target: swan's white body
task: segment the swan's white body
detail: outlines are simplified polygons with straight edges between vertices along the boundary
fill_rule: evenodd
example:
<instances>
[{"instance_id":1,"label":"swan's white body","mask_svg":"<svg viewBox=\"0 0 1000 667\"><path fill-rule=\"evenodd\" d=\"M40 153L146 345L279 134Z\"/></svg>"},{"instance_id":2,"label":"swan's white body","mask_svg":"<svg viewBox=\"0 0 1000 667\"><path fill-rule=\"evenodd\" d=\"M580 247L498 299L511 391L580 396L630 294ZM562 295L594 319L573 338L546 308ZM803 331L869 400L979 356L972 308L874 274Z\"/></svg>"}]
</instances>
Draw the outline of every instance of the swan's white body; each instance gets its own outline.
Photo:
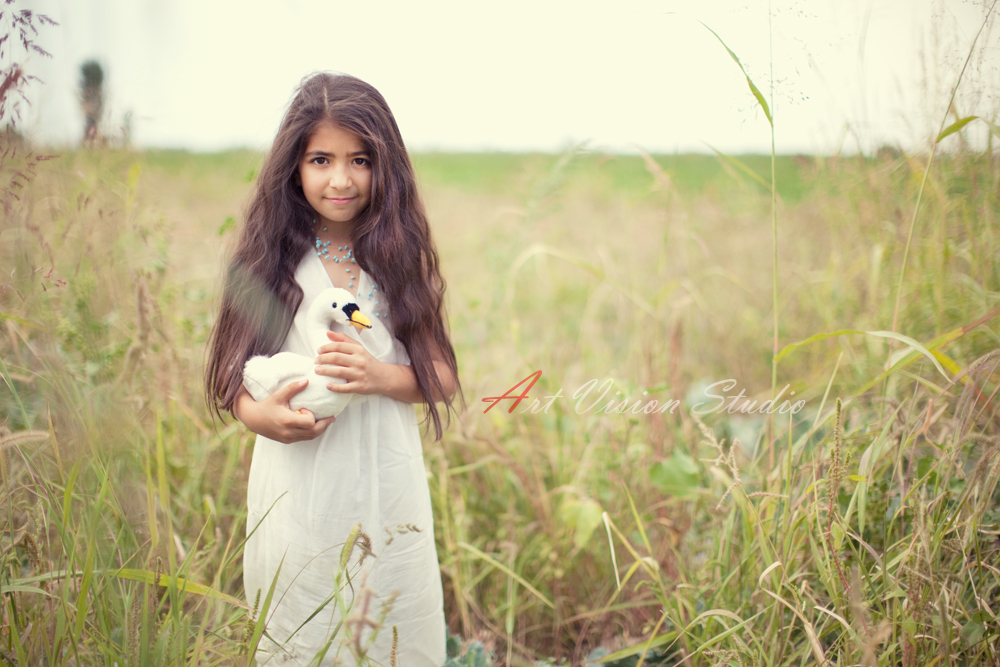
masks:
<instances>
[{"instance_id":1,"label":"swan's white body","mask_svg":"<svg viewBox=\"0 0 1000 667\"><path fill-rule=\"evenodd\" d=\"M343 379L317 375L315 359L290 352L281 352L270 357L256 356L247 361L244 367L243 385L256 401L261 401L288 384L306 379L310 382L306 388L291 398L289 405L292 410L308 409L318 419L339 415L355 395L332 392L327 387L328 383L344 383ZM351 293L341 288L329 288L320 293L307 310L307 334L309 344L314 351L331 341L325 336L332 322L351 324L359 328L370 328L370 322L361 314Z\"/></svg>"}]
</instances>

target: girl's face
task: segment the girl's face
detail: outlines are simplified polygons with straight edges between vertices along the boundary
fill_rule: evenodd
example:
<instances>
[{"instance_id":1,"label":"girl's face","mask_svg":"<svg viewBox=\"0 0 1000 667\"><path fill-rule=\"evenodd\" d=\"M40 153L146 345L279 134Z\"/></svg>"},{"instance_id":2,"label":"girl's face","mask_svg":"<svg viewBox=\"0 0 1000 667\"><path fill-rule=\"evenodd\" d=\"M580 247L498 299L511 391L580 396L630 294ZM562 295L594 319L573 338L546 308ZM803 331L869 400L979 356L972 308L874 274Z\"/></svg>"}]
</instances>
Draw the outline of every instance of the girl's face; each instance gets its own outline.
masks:
<instances>
[{"instance_id":1,"label":"girl's face","mask_svg":"<svg viewBox=\"0 0 1000 667\"><path fill-rule=\"evenodd\" d=\"M354 223L370 202L372 181L372 169L370 156L359 138L347 130L328 121L324 121L316 127L309 139L304 153L298 164L298 172L304 195L317 215L317 223L334 227L333 232L349 233Z\"/></svg>"}]
</instances>

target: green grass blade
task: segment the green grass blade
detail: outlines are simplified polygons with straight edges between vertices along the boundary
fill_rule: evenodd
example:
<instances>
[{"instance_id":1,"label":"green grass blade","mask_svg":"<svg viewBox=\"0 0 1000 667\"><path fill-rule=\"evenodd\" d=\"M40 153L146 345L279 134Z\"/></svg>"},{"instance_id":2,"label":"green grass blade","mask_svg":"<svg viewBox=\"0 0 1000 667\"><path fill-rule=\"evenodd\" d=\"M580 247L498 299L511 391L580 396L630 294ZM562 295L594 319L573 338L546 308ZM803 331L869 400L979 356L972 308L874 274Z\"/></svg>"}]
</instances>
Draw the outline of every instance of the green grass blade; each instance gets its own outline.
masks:
<instances>
[{"instance_id":1,"label":"green grass blade","mask_svg":"<svg viewBox=\"0 0 1000 667\"><path fill-rule=\"evenodd\" d=\"M601 658L598 662L612 662L638 654L649 648L656 648L665 644L671 643L697 625L702 620L709 617L721 616L737 621L736 625L713 637L698 648L700 652L746 626L765 612L766 610L761 611L745 620L729 611L721 609L713 609L700 614L694 619L680 632L673 630L658 636L647 642L643 642L634 646L617 651Z\"/></svg>"},{"instance_id":2,"label":"green grass blade","mask_svg":"<svg viewBox=\"0 0 1000 667\"><path fill-rule=\"evenodd\" d=\"M32 586L15 584L8 584L0 586L0 594L15 593L15 592L24 593L33 593L55 598L53 594L43 589L36 586Z\"/></svg>"},{"instance_id":3,"label":"green grass blade","mask_svg":"<svg viewBox=\"0 0 1000 667\"><path fill-rule=\"evenodd\" d=\"M24 406L9 374L5 363L4 363L2 358L0 358L0 370L2 370L4 380L14 397L20 410L25 429L30 429L31 425Z\"/></svg>"},{"instance_id":4,"label":"green grass blade","mask_svg":"<svg viewBox=\"0 0 1000 667\"><path fill-rule=\"evenodd\" d=\"M999 139L1000 139L1000 126L991 121L981 117L979 119L986 123L993 135Z\"/></svg>"},{"instance_id":5,"label":"green grass blade","mask_svg":"<svg viewBox=\"0 0 1000 667\"><path fill-rule=\"evenodd\" d=\"M192 593L224 601L230 604L245 609L249 608L246 604L235 598L203 584L177 577L176 585L180 591ZM156 584L165 588L169 585L171 579L160 574L158 582L156 572L145 570L124 568L113 573L115 577L142 582L151 585Z\"/></svg>"},{"instance_id":6,"label":"green grass blade","mask_svg":"<svg viewBox=\"0 0 1000 667\"><path fill-rule=\"evenodd\" d=\"M473 546L464 542L459 542L458 546L468 551L479 558L499 569L516 580L541 601L550 608L555 609L555 605L539 591L533 586L509 568L492 557Z\"/></svg>"},{"instance_id":7,"label":"green grass blade","mask_svg":"<svg viewBox=\"0 0 1000 667\"><path fill-rule=\"evenodd\" d=\"M801 341L787 345L783 348L776 357L777 362L782 360L796 350L813 342L833 337L855 334L860 335L867 335L898 340L925 357L930 361L946 380L950 380L950 376L942 365L937 356L926 347L911 337L891 331L838 330L830 333L817 334Z\"/></svg>"},{"instance_id":8,"label":"green grass blade","mask_svg":"<svg viewBox=\"0 0 1000 667\"><path fill-rule=\"evenodd\" d=\"M259 527L263 521L268 515L275 505L282 497L289 492L285 491L276 498L266 512L262 516L260 520L254 526L252 530L248 531L246 536L237 546L224 562L220 568L220 571L225 569L238 555L242 554L242 548Z\"/></svg>"},{"instance_id":9,"label":"green grass blade","mask_svg":"<svg viewBox=\"0 0 1000 667\"><path fill-rule=\"evenodd\" d=\"M618 661L641 653L645 650L659 647L674 641L678 635L678 631L672 630L654 637L650 640L615 652L602 657L597 661L602 663Z\"/></svg>"},{"instance_id":10,"label":"green grass blade","mask_svg":"<svg viewBox=\"0 0 1000 667\"><path fill-rule=\"evenodd\" d=\"M935 140L935 143L940 143L943 139L952 134L957 132L974 120L978 118L978 116L972 115L960 119L941 131Z\"/></svg>"},{"instance_id":11,"label":"green grass blade","mask_svg":"<svg viewBox=\"0 0 1000 667\"><path fill-rule=\"evenodd\" d=\"M776 361L780 361L787 357L799 348L821 340L844 335L857 334L863 334L864 331L843 329L832 332L816 334L800 341L784 346L775 358Z\"/></svg>"},{"instance_id":12,"label":"green grass blade","mask_svg":"<svg viewBox=\"0 0 1000 667\"><path fill-rule=\"evenodd\" d=\"M93 510L88 537L81 582L77 600L73 640L80 640L88 612L88 596L94 574L94 564L96 560L96 538L98 531L98 526L105 498L109 487L110 474L106 468L103 472L103 477L101 489Z\"/></svg>"},{"instance_id":13,"label":"green grass blade","mask_svg":"<svg viewBox=\"0 0 1000 667\"><path fill-rule=\"evenodd\" d=\"M708 147L720 158L724 160L767 190L770 191L771 185L761 176L742 161L735 157L724 153L720 151L710 144L703 142Z\"/></svg>"},{"instance_id":14,"label":"green grass blade","mask_svg":"<svg viewBox=\"0 0 1000 667\"><path fill-rule=\"evenodd\" d=\"M251 667L255 664L255 658L257 649L265 628L267 616L274 594L280 573L283 565L284 557L283 557L276 571L266 596L260 608L258 617L255 624L249 645L247 665Z\"/></svg>"},{"instance_id":15,"label":"green grass blade","mask_svg":"<svg viewBox=\"0 0 1000 667\"><path fill-rule=\"evenodd\" d=\"M710 28L703 22L699 21L699 23L713 34L726 50L734 61L738 66L745 77L752 93L762 108L768 120L769 124L773 124L773 119L771 113L770 108L761 92L753 82L747 73L739 58L728 46L716 32Z\"/></svg>"}]
</instances>

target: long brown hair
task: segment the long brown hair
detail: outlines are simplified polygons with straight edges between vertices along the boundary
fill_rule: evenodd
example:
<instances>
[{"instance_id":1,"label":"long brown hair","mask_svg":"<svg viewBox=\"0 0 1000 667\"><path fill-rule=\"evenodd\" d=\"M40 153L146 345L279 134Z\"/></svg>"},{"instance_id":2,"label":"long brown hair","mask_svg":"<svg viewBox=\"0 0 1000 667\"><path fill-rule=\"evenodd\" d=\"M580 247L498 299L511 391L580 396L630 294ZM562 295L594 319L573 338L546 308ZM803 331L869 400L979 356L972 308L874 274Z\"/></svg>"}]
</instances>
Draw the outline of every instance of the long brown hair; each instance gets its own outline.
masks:
<instances>
[{"instance_id":1,"label":"long brown hair","mask_svg":"<svg viewBox=\"0 0 1000 667\"><path fill-rule=\"evenodd\" d=\"M437 438L442 434L442 421L432 396L444 394L432 360L440 355L457 379L457 361L444 325L443 304L444 283L424 208L417 192L414 172L393 115L381 94L367 83L351 76L320 73L304 79L284 116L271 149L262 166L224 280L221 310L210 340L210 349L205 375L207 399L216 416L232 409L241 384L244 363L252 356L275 354L280 348L304 295L293 276L303 255L314 248L313 211L296 180L298 164L313 131L321 123L329 121L357 135L373 161L371 201L352 229L353 251L359 265L371 275L389 304L395 337L405 346Z\"/></svg>"}]
</instances>

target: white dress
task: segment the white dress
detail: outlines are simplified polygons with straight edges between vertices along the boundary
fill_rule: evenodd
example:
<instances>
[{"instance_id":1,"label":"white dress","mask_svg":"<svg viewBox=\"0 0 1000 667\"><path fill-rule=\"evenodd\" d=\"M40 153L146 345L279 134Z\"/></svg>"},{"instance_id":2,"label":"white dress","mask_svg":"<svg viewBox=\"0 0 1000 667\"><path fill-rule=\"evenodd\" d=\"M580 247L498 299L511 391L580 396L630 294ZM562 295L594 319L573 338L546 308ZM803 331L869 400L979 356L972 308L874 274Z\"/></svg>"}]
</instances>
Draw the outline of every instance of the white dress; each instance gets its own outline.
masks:
<instances>
[{"instance_id":1,"label":"white dress","mask_svg":"<svg viewBox=\"0 0 1000 667\"><path fill-rule=\"evenodd\" d=\"M435 546L430 498L414 406L382 395L357 396L318 439L286 445L258 435L248 482L248 533L256 529L245 544L244 581L247 599L251 605L260 588L262 604L280 563L281 568L265 629L274 642L263 637L257 656L258 664L280 666L307 665L329 642L330 646L321 664L354 664L355 639L361 630L360 645L374 664L389 665L394 624L398 631L397 665L439 667L445 662L445 629L442 588ZM403 345L393 337L384 298L360 267L357 304L372 323L372 329L359 332L345 325L338 331L362 342L373 356L387 363L410 364ZM294 275L305 294L281 350L314 356L317 350L308 350L305 321L306 309L320 291L333 285L320 258L308 251ZM360 549L355 549L348 568L354 585L342 588L344 603L356 602L346 616L348 623L333 634L342 618L334 600L296 633L296 629L335 592L342 546L357 523L370 538L372 553L358 569ZM367 600L368 618L378 621L389 602L392 606L373 645L369 646L371 629L356 622Z\"/></svg>"}]
</instances>

